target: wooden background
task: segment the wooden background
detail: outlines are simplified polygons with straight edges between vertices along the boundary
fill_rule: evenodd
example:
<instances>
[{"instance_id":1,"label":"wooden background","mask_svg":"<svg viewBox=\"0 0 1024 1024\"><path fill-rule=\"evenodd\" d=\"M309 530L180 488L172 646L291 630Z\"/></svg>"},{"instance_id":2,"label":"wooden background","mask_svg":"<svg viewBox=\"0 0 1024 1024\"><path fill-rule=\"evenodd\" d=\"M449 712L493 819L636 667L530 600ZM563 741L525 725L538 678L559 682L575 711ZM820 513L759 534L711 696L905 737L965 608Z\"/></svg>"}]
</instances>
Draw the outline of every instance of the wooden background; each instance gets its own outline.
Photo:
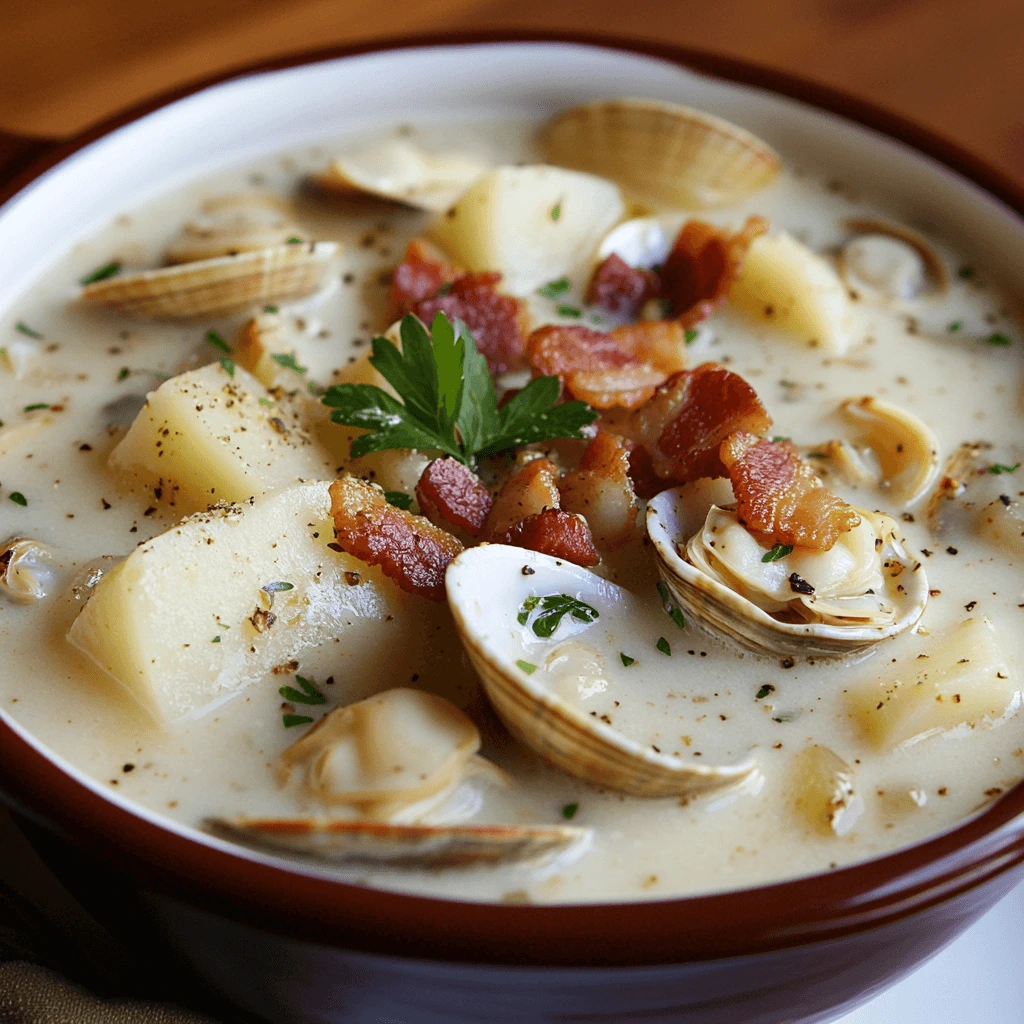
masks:
<instances>
[{"instance_id":1,"label":"wooden background","mask_svg":"<svg viewBox=\"0 0 1024 1024\"><path fill-rule=\"evenodd\" d=\"M156 92L247 62L313 48L395 34L488 28L581 29L695 45L789 70L863 96L917 120L972 149L1024 183L1024 0L0 0L0 127L29 134L64 136Z\"/></svg>"}]
</instances>

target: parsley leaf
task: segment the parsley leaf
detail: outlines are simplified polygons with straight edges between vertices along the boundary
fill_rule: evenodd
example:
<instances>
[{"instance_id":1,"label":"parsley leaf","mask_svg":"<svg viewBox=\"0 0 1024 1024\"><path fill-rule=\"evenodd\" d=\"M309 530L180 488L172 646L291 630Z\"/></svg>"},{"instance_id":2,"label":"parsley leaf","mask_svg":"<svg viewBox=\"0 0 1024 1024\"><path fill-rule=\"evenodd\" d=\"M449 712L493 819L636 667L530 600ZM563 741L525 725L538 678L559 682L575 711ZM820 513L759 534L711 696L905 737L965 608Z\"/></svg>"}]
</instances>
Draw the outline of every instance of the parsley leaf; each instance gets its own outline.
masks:
<instances>
[{"instance_id":1,"label":"parsley leaf","mask_svg":"<svg viewBox=\"0 0 1024 1024\"><path fill-rule=\"evenodd\" d=\"M235 364L230 358L224 357L219 360L221 367L223 368L230 378L234 378L235 374Z\"/></svg>"},{"instance_id":2,"label":"parsley leaf","mask_svg":"<svg viewBox=\"0 0 1024 1024\"><path fill-rule=\"evenodd\" d=\"M23 507L27 507L28 502L24 495L20 492L14 491L9 494L9 499L10 501Z\"/></svg>"},{"instance_id":3,"label":"parsley leaf","mask_svg":"<svg viewBox=\"0 0 1024 1024\"><path fill-rule=\"evenodd\" d=\"M579 803L573 802L574 803L569 803L563 806L562 811L562 817L566 820L571 820L576 814L579 808Z\"/></svg>"},{"instance_id":4,"label":"parsley leaf","mask_svg":"<svg viewBox=\"0 0 1024 1024\"><path fill-rule=\"evenodd\" d=\"M698 336L698 330L690 328L685 330L685 344L690 345Z\"/></svg>"},{"instance_id":5,"label":"parsley leaf","mask_svg":"<svg viewBox=\"0 0 1024 1024\"><path fill-rule=\"evenodd\" d=\"M303 375L307 372L307 368L299 365L294 356L290 353L273 353L271 357L278 365Z\"/></svg>"},{"instance_id":6,"label":"parsley leaf","mask_svg":"<svg viewBox=\"0 0 1024 1024\"><path fill-rule=\"evenodd\" d=\"M385 490L384 497L388 503L403 510L407 510L411 507L413 499L408 493L401 491L393 491Z\"/></svg>"},{"instance_id":7,"label":"parsley leaf","mask_svg":"<svg viewBox=\"0 0 1024 1024\"><path fill-rule=\"evenodd\" d=\"M564 277L552 281L537 290L537 294L548 299L556 299L570 289L571 285L568 278Z\"/></svg>"},{"instance_id":8,"label":"parsley leaf","mask_svg":"<svg viewBox=\"0 0 1024 1024\"><path fill-rule=\"evenodd\" d=\"M529 676L536 670L537 666L524 660L517 660L516 665Z\"/></svg>"},{"instance_id":9,"label":"parsley leaf","mask_svg":"<svg viewBox=\"0 0 1024 1024\"><path fill-rule=\"evenodd\" d=\"M37 340L41 340L45 337L43 334L33 329L23 322L19 320L15 325L15 329L20 333Z\"/></svg>"},{"instance_id":10,"label":"parsley leaf","mask_svg":"<svg viewBox=\"0 0 1024 1024\"><path fill-rule=\"evenodd\" d=\"M282 686L278 692L287 700L294 703L313 704L325 704L327 700L311 681L296 674L295 679L301 689L289 686Z\"/></svg>"},{"instance_id":11,"label":"parsley leaf","mask_svg":"<svg viewBox=\"0 0 1024 1024\"><path fill-rule=\"evenodd\" d=\"M994 475L1006 474L1013 473L1020 467L1021 463L1014 464L1012 466L1000 463L994 463L989 467L988 472Z\"/></svg>"},{"instance_id":12,"label":"parsley leaf","mask_svg":"<svg viewBox=\"0 0 1024 1024\"><path fill-rule=\"evenodd\" d=\"M628 667L635 663L635 659L632 657L627 655L623 652L620 652L620 659L624 667Z\"/></svg>"},{"instance_id":13,"label":"parsley leaf","mask_svg":"<svg viewBox=\"0 0 1024 1024\"><path fill-rule=\"evenodd\" d=\"M282 714L282 723L285 728L291 728L297 726L311 723L314 718L305 715L289 714Z\"/></svg>"},{"instance_id":14,"label":"parsley leaf","mask_svg":"<svg viewBox=\"0 0 1024 1024\"><path fill-rule=\"evenodd\" d=\"M582 310L578 307L568 304L558 304L557 311L560 316L572 318L581 318L583 314Z\"/></svg>"},{"instance_id":15,"label":"parsley leaf","mask_svg":"<svg viewBox=\"0 0 1024 1024\"><path fill-rule=\"evenodd\" d=\"M786 557L793 552L793 546L779 543L774 546L762 556L761 562L768 563L776 561Z\"/></svg>"},{"instance_id":16,"label":"parsley leaf","mask_svg":"<svg viewBox=\"0 0 1024 1024\"><path fill-rule=\"evenodd\" d=\"M659 637L656 646L659 651L660 652L665 655L671 657L671 647L668 641L665 637Z\"/></svg>"},{"instance_id":17,"label":"parsley leaf","mask_svg":"<svg viewBox=\"0 0 1024 1024\"><path fill-rule=\"evenodd\" d=\"M526 625L532 612L539 607L540 613L532 623L532 630L536 636L547 639L553 635L563 619L567 614L578 621L588 623L595 621L599 616L597 609L569 595L562 594L526 598L517 616L517 621L522 625Z\"/></svg>"},{"instance_id":18,"label":"parsley leaf","mask_svg":"<svg viewBox=\"0 0 1024 1024\"><path fill-rule=\"evenodd\" d=\"M122 266L121 261L112 261L94 270L80 279L79 284L84 286L107 279L117 274L120 270Z\"/></svg>"},{"instance_id":19,"label":"parsley leaf","mask_svg":"<svg viewBox=\"0 0 1024 1024\"><path fill-rule=\"evenodd\" d=\"M217 331L211 329L206 332L205 339L209 344L226 355L231 355L231 348L223 338Z\"/></svg>"},{"instance_id":20,"label":"parsley leaf","mask_svg":"<svg viewBox=\"0 0 1024 1024\"><path fill-rule=\"evenodd\" d=\"M581 428L594 421L598 415L581 401L556 404L560 391L557 377L535 378L499 410L492 377L469 331L461 321L452 322L440 311L428 331L413 315L406 315L401 324L402 351L386 338L374 338L370 362L393 387L402 401L372 384L337 384L324 391L322 402L332 409L332 422L369 431L353 440L350 453L354 459L373 452L398 448L438 450L472 467L475 461L524 444L560 437L581 438Z\"/></svg>"},{"instance_id":21,"label":"parsley leaf","mask_svg":"<svg viewBox=\"0 0 1024 1024\"><path fill-rule=\"evenodd\" d=\"M990 335L984 339L988 344L999 346L1009 346L1011 342L1010 338L1003 334L997 332Z\"/></svg>"}]
</instances>

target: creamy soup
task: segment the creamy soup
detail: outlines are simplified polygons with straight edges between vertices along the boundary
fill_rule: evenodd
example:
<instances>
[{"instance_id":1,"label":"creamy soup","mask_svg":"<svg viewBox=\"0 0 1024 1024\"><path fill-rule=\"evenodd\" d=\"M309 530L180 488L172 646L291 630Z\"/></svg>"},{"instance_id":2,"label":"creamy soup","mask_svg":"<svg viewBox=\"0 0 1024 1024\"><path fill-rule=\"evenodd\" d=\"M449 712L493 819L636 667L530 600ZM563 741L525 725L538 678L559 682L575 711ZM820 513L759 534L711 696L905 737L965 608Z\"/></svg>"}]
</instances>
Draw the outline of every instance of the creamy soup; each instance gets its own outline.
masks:
<instances>
[{"instance_id":1,"label":"creamy soup","mask_svg":"<svg viewBox=\"0 0 1024 1024\"><path fill-rule=\"evenodd\" d=\"M273 850L351 882L458 899L552 902L651 899L743 887L843 867L925 839L980 811L1024 774L1024 732L1019 715L1022 601L1021 328L994 281L949 237L901 233L852 182L819 180L784 164L714 194L726 172L705 172L708 194L642 194L617 163L602 177L544 177L534 123L466 124L383 130L346 166L329 143L236 169L120 214L2 312L0 380L0 537L36 541L6 548L0 611L2 707L44 744L113 792L184 826ZM608 364L561 367L565 397L593 401L581 440L543 438L474 461L478 519L428 505L418 481L438 451L397 446L352 461L348 445L359 430L329 422L320 398L331 385L384 385L366 362L372 340L397 319L391 283L411 241L429 233L431 265L504 273L489 296L514 296L518 347L492 357L499 394L513 395L544 368L521 344L544 324L603 331L639 321L674 325L662 350L619 346ZM83 299L146 269L221 258L223 226L248 232L243 248L321 257L299 298L252 293L237 311L180 318L181 308ZM765 523L750 525L760 486L746 454L708 479L681 455L669 457L642 417L703 363L768 410L700 449L718 468L737 435L799 472L804 505L785 480ZM686 263L706 308L690 310L671 291L672 246L682 225L698 219L736 265ZM641 461L614 479L577 470L597 426L615 440L609 464L646 447L658 497L632 499ZM612 253L634 274L635 302L588 302L590 279ZM439 549L426 583L398 567L388 519L409 543ZM429 288L432 302L460 292L451 269ZM358 193L372 185L440 212ZM659 429L689 408L681 391ZM243 195L238 218L219 200ZM707 406L725 422L726 400Z\"/></svg>"}]
</instances>

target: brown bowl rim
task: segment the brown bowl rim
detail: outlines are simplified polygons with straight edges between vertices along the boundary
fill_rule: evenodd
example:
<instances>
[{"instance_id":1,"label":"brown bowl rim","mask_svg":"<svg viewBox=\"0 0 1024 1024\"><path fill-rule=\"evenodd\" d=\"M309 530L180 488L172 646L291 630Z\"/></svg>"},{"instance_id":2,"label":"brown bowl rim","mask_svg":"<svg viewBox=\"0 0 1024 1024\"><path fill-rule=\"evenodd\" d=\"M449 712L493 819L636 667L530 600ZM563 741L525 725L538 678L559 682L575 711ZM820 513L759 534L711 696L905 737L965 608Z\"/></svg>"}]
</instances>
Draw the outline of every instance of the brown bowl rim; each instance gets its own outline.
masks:
<instances>
[{"instance_id":1,"label":"brown bowl rim","mask_svg":"<svg viewBox=\"0 0 1024 1024\"><path fill-rule=\"evenodd\" d=\"M133 879L140 887L277 934L368 952L455 963L550 967L647 966L759 954L847 935L899 921L975 889L1024 862L1024 818L1024 783L1017 785L982 812L948 832L887 855L830 872L742 890L641 902L531 906L453 901L374 889L265 864L194 840L138 816L77 781L0 720L0 790L12 806ZM0 172L0 205L45 171L98 138L165 105L228 79L364 54L439 46L552 42L590 46L662 59L705 75L782 94L877 131L941 162L1024 216L1024 188L970 151L903 117L850 94L784 72L707 51L651 41L582 33L523 31L483 31L397 37L293 54L232 69L139 103L62 143L0 135L13 159Z\"/></svg>"}]
</instances>

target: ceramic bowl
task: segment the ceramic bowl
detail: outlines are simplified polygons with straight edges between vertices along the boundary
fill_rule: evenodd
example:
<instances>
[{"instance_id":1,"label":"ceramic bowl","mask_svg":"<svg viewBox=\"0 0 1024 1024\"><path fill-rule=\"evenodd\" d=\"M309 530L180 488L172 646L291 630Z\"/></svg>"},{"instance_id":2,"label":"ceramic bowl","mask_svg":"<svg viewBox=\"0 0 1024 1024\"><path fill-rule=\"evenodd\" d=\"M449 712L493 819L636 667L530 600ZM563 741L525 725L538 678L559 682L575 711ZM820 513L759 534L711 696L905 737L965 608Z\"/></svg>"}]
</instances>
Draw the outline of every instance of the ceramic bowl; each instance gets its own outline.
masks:
<instances>
[{"instance_id":1,"label":"ceramic bowl","mask_svg":"<svg viewBox=\"0 0 1024 1024\"><path fill-rule=\"evenodd\" d=\"M561 1021L648 1024L675 1022L807 1022L831 1019L912 969L981 915L1017 881L1024 858L1024 788L1018 786L969 822L914 847L821 876L740 891L650 902L559 906L491 905L423 898L341 884L327 874L233 846L160 818L113 795L44 748L0 710L0 789L20 814L35 821L37 842L65 882L95 907L134 907L133 942L161 932L207 982L260 1019L297 1024L386 1021L418 1024ZM995 273L1019 284L1024 240L1024 194L979 161L910 124L839 94L748 65L664 46L561 38L446 38L394 42L296 58L198 86L131 112L63 146L2 136L0 207L0 309L58 255L116 213L225 165L385 122L447 115L542 117L590 98L640 95L679 101L748 125L792 162L884 190L894 216L937 221Z\"/></svg>"}]
</instances>

